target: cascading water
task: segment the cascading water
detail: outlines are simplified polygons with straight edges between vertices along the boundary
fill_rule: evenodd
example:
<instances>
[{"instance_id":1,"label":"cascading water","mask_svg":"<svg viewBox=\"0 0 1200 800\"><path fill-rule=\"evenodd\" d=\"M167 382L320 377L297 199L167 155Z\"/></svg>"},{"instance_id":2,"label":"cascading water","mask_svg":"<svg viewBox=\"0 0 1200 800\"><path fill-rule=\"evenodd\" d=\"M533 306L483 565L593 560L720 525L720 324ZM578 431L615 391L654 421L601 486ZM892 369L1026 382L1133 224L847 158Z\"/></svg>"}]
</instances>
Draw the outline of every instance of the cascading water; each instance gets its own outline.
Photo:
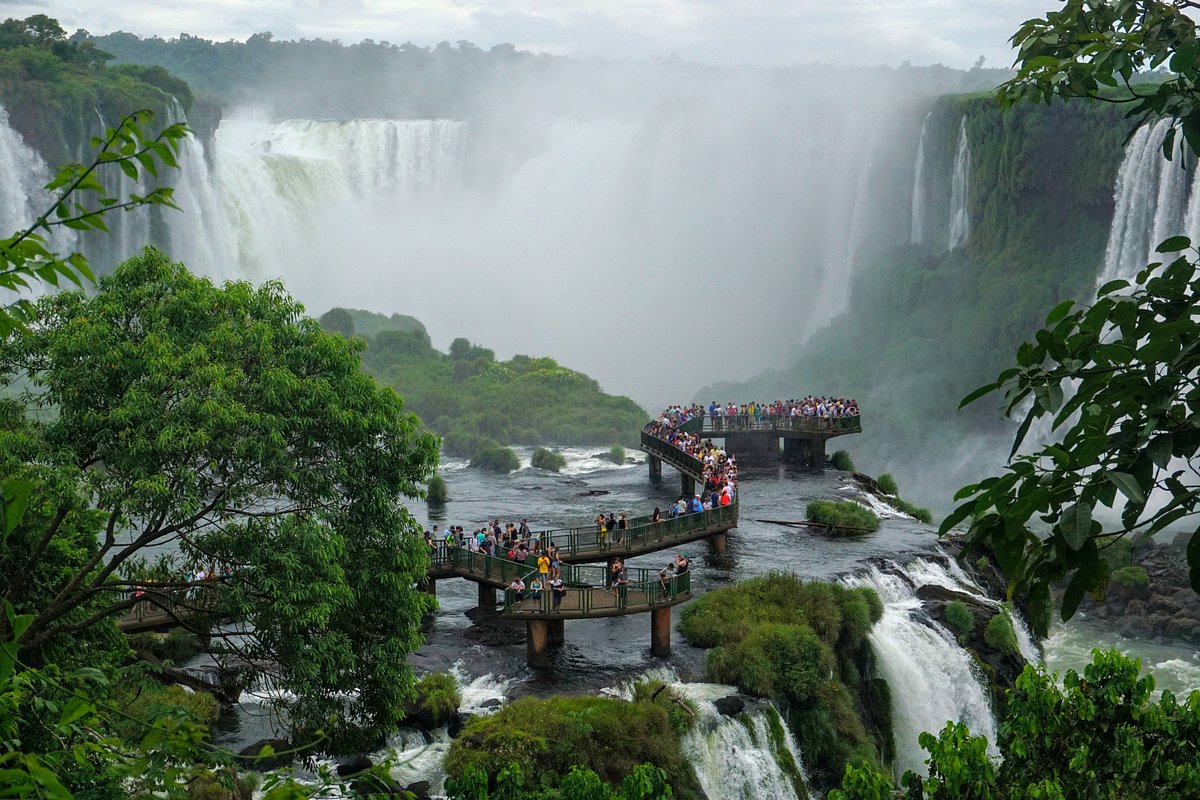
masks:
<instances>
[{"instance_id":1,"label":"cascading water","mask_svg":"<svg viewBox=\"0 0 1200 800\"><path fill-rule=\"evenodd\" d=\"M1162 141L1173 123L1169 118L1140 126L1126 146L1124 159L1119 169L1114 190L1114 215L1106 250L1105 263L1099 279L1100 284L1119 278L1130 279L1152 261L1161 261L1167 256L1156 253L1157 245L1165 239L1185 233L1200 242L1200 200L1188 175L1182 137L1178 135L1173 145L1172 160L1167 161L1162 152Z\"/></svg>"},{"instance_id":2,"label":"cascading water","mask_svg":"<svg viewBox=\"0 0 1200 800\"><path fill-rule=\"evenodd\" d=\"M891 687L893 722L896 750L895 770L898 775L910 770L925 773L924 754L918 744L918 735L926 730L935 734L950 720L965 722L973 734L987 736L990 750L995 754L996 728L985 680L978 672L969 654L958 645L953 635L926 615L915 592L919 586L935 582L964 592L971 589L942 565L927 559L918 559L904 567L892 563L885 569L873 565L867 572L845 579L848 584L874 588L884 602L884 614L869 635L882 675Z\"/></svg>"},{"instance_id":3,"label":"cascading water","mask_svg":"<svg viewBox=\"0 0 1200 800\"><path fill-rule=\"evenodd\" d=\"M916 244L922 243L924 237L925 221L926 212L924 190L925 152L925 144L928 122L932 112L925 115L922 123L914 167L914 175L911 204L912 208L910 231L910 242Z\"/></svg>"},{"instance_id":4,"label":"cascading water","mask_svg":"<svg viewBox=\"0 0 1200 800\"><path fill-rule=\"evenodd\" d=\"M952 176L948 249L953 249L965 243L969 237L970 225L968 205L971 155L965 115L961 120Z\"/></svg>"}]
</instances>

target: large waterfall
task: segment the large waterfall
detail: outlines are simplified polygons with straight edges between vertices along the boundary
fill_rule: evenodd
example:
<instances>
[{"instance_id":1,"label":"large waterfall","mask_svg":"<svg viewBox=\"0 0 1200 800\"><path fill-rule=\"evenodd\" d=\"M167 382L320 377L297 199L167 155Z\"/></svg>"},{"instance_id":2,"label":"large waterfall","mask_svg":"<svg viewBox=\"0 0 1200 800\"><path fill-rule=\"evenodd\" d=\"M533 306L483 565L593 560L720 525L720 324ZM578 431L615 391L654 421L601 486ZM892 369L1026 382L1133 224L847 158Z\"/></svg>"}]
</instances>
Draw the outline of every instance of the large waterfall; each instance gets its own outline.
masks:
<instances>
[{"instance_id":1,"label":"large waterfall","mask_svg":"<svg viewBox=\"0 0 1200 800\"><path fill-rule=\"evenodd\" d=\"M959 135L952 173L948 249L953 249L967 242L970 230L969 203L970 162L971 157L966 119L965 115L961 120Z\"/></svg>"},{"instance_id":2,"label":"large waterfall","mask_svg":"<svg viewBox=\"0 0 1200 800\"><path fill-rule=\"evenodd\" d=\"M1185 156L1181 134L1176 136L1171 161L1163 156L1162 142L1173 122L1169 118L1139 127L1127 145L1114 190L1114 215L1106 250L1105 264L1099 280L1103 283L1118 278L1131 279L1150 262L1163 260L1164 256L1155 252L1159 243L1173 236L1186 234L1200 243L1200 192L1196 191L1194 173L1200 177L1200 172L1187 169L1192 157Z\"/></svg>"},{"instance_id":3,"label":"large waterfall","mask_svg":"<svg viewBox=\"0 0 1200 800\"><path fill-rule=\"evenodd\" d=\"M925 143L929 119L933 112L929 112L922 121L915 162L911 206L910 243L920 244L924 238L926 207L924 184L925 158Z\"/></svg>"}]
</instances>

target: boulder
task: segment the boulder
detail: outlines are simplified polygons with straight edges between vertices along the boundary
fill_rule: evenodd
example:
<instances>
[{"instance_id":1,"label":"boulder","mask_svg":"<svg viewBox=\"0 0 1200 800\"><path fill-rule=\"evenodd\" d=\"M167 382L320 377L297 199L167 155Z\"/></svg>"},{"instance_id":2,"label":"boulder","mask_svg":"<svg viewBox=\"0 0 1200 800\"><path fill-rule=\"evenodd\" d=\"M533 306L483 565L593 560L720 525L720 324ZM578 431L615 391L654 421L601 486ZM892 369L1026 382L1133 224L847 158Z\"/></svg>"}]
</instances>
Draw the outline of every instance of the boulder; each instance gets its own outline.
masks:
<instances>
[{"instance_id":1,"label":"boulder","mask_svg":"<svg viewBox=\"0 0 1200 800\"><path fill-rule=\"evenodd\" d=\"M291 763L294 755L284 752L290 750L291 746L288 741L280 739L262 739L248 746L239 751L239 755L256 759L247 765L252 770L260 772L267 772L279 769ZM265 746L269 746L275 751L273 755L267 756L260 759L256 758Z\"/></svg>"},{"instance_id":2,"label":"boulder","mask_svg":"<svg viewBox=\"0 0 1200 800\"><path fill-rule=\"evenodd\" d=\"M403 797L406 789L390 777L375 775L367 775L351 783L351 789L362 797L397 796Z\"/></svg>"},{"instance_id":3,"label":"boulder","mask_svg":"<svg viewBox=\"0 0 1200 800\"><path fill-rule=\"evenodd\" d=\"M733 694L716 700L714 704L719 713L726 716L735 716L740 713L745 709L745 702L739 695Z\"/></svg>"},{"instance_id":4,"label":"boulder","mask_svg":"<svg viewBox=\"0 0 1200 800\"><path fill-rule=\"evenodd\" d=\"M372 760L364 754L359 754L351 757L341 764L338 764L336 769L338 776L344 778L364 772L372 768L373 764Z\"/></svg>"},{"instance_id":5,"label":"boulder","mask_svg":"<svg viewBox=\"0 0 1200 800\"><path fill-rule=\"evenodd\" d=\"M472 715L457 713L451 719L448 723L447 728L448 735L452 738L456 738Z\"/></svg>"},{"instance_id":6,"label":"boulder","mask_svg":"<svg viewBox=\"0 0 1200 800\"><path fill-rule=\"evenodd\" d=\"M479 707L487 709L497 708L501 706L503 702L500 698L491 698L481 703Z\"/></svg>"},{"instance_id":7,"label":"boulder","mask_svg":"<svg viewBox=\"0 0 1200 800\"><path fill-rule=\"evenodd\" d=\"M431 784L427 781L419 781L408 785L405 790L412 794L416 800L430 800L431 796Z\"/></svg>"}]
</instances>

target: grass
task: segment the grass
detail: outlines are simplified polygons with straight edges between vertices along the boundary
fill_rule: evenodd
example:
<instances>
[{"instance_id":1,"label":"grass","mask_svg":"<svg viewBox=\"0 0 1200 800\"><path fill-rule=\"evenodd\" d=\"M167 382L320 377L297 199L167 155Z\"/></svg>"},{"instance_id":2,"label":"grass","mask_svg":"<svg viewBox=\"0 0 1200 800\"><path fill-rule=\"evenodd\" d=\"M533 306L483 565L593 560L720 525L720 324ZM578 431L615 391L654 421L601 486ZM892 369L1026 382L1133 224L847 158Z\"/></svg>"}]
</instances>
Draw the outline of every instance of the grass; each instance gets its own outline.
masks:
<instances>
[{"instance_id":1,"label":"grass","mask_svg":"<svg viewBox=\"0 0 1200 800\"><path fill-rule=\"evenodd\" d=\"M886 494L895 496L899 495L898 485L894 477L889 473L884 473L876 480L880 490Z\"/></svg>"},{"instance_id":2,"label":"grass","mask_svg":"<svg viewBox=\"0 0 1200 800\"><path fill-rule=\"evenodd\" d=\"M123 710L124 716L114 719L115 728L118 734L129 740L138 740L145 735L147 726L154 724L157 719L184 717L208 725L216 721L220 712L220 704L212 695L205 692L189 691L178 685L167 686L148 679L123 681L117 688L114 700L116 705Z\"/></svg>"},{"instance_id":3,"label":"grass","mask_svg":"<svg viewBox=\"0 0 1200 800\"><path fill-rule=\"evenodd\" d=\"M834 501L816 500L808 503L806 513L808 520L828 527L831 533L838 536L853 535L877 530L879 526L879 518L871 510L851 501Z\"/></svg>"},{"instance_id":4,"label":"grass","mask_svg":"<svg viewBox=\"0 0 1200 800\"><path fill-rule=\"evenodd\" d=\"M470 461L470 466L486 469L498 473L507 473L517 470L520 465L519 459L514 450L491 442L481 446L475 452Z\"/></svg>"},{"instance_id":5,"label":"grass","mask_svg":"<svg viewBox=\"0 0 1200 800\"><path fill-rule=\"evenodd\" d=\"M966 604L958 600L954 600L947 604L944 614L945 621L955 633L957 638L960 643L966 639L974 629L975 621L974 616Z\"/></svg>"},{"instance_id":6,"label":"grass","mask_svg":"<svg viewBox=\"0 0 1200 800\"><path fill-rule=\"evenodd\" d=\"M615 444L611 446L609 453L610 457L614 464L621 465L625 464L626 458L626 452L624 447L618 444Z\"/></svg>"},{"instance_id":7,"label":"grass","mask_svg":"<svg viewBox=\"0 0 1200 800\"><path fill-rule=\"evenodd\" d=\"M1148 575L1143 567L1134 565L1119 568L1113 571L1110 578L1111 582L1125 588L1130 589L1143 588L1148 586Z\"/></svg>"},{"instance_id":8,"label":"grass","mask_svg":"<svg viewBox=\"0 0 1200 800\"><path fill-rule=\"evenodd\" d=\"M608 786L615 788L640 764L649 762L667 772L676 797L685 800L700 800L703 796L690 764L681 753L679 736L672 729L667 709L658 703L624 701L607 697L588 696L544 698L522 697L506 705L495 714L470 720L451 746L443 767L451 777L459 777L472 766L480 768L492 780L512 761L522 765L527 790L546 785L556 785L577 765L593 769Z\"/></svg>"},{"instance_id":9,"label":"grass","mask_svg":"<svg viewBox=\"0 0 1200 800\"><path fill-rule=\"evenodd\" d=\"M461 694L457 680L447 673L431 673L422 677L416 684L416 697L412 709L414 715L428 718L434 726L444 724L457 713L461 703Z\"/></svg>"},{"instance_id":10,"label":"grass","mask_svg":"<svg viewBox=\"0 0 1200 800\"><path fill-rule=\"evenodd\" d=\"M558 473L566 464L565 456L542 447L538 447L533 450L531 462L532 467Z\"/></svg>"},{"instance_id":11,"label":"grass","mask_svg":"<svg viewBox=\"0 0 1200 800\"><path fill-rule=\"evenodd\" d=\"M429 481L427 498L430 503L439 504L444 504L449 498L447 485L444 479L439 475L434 475Z\"/></svg>"},{"instance_id":12,"label":"grass","mask_svg":"<svg viewBox=\"0 0 1200 800\"><path fill-rule=\"evenodd\" d=\"M1011 619L1006 611L1000 611L989 620L984 629L984 641L992 648L998 652L1008 655L1020 657L1020 652L1014 628Z\"/></svg>"},{"instance_id":13,"label":"grass","mask_svg":"<svg viewBox=\"0 0 1200 800\"><path fill-rule=\"evenodd\" d=\"M855 471L855 465L847 450L843 449L839 449L833 453L830 459L831 465L836 469L843 471Z\"/></svg>"}]
</instances>

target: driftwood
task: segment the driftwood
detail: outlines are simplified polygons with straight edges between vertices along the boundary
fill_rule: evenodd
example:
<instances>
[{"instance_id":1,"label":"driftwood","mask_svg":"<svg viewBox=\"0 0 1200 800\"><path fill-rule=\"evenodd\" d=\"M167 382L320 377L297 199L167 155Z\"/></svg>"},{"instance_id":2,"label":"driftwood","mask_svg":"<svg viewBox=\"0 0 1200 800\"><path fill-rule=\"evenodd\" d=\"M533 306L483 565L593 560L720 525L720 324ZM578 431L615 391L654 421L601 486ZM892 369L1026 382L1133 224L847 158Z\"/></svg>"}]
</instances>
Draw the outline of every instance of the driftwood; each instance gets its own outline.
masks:
<instances>
[{"instance_id":1,"label":"driftwood","mask_svg":"<svg viewBox=\"0 0 1200 800\"><path fill-rule=\"evenodd\" d=\"M854 531L871 532L876 529L856 526L834 525L809 521L787 521L763 519L755 519L756 522L789 526L798 526L815 527L825 529L837 528L837 529Z\"/></svg>"},{"instance_id":2,"label":"driftwood","mask_svg":"<svg viewBox=\"0 0 1200 800\"><path fill-rule=\"evenodd\" d=\"M223 706L230 707L238 702L241 692L241 687L232 682L227 686L218 685L192 674L167 665L149 651L140 648L134 652L137 658L154 666L156 670L151 674L165 685L178 684L195 690L212 694Z\"/></svg>"}]
</instances>

